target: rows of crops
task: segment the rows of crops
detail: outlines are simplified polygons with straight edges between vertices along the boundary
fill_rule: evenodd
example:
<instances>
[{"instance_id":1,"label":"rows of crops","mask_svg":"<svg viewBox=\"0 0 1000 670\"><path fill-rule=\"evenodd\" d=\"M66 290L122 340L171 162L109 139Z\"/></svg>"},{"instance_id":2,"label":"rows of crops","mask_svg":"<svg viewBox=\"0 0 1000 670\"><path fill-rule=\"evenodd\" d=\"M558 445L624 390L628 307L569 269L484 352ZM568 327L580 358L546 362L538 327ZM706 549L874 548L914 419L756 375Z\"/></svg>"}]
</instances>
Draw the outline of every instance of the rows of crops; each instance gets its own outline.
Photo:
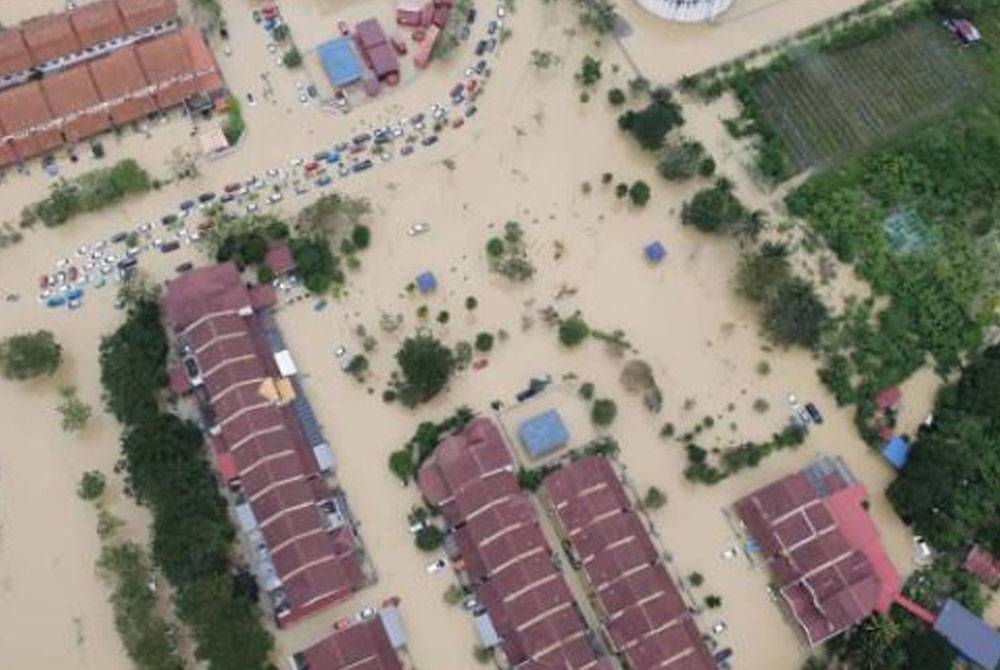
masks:
<instances>
[{"instance_id":1,"label":"rows of crops","mask_svg":"<svg viewBox=\"0 0 1000 670\"><path fill-rule=\"evenodd\" d=\"M834 53L801 52L794 64L768 76L753 86L754 98L765 118L782 137L794 167L798 170L823 164L882 139L908 125L925 120L948 108L975 90L979 79L974 65L943 28L929 21L920 21L869 42Z\"/></svg>"}]
</instances>

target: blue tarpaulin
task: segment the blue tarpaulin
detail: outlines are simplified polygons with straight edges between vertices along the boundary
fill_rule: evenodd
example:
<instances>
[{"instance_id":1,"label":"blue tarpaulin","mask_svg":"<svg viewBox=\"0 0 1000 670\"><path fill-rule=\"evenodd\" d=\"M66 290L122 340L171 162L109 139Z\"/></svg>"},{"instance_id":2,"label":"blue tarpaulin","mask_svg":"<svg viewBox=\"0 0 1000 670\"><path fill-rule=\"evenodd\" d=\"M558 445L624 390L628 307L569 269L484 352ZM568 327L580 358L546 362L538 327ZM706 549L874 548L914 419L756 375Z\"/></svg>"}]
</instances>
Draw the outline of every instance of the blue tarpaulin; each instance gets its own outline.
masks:
<instances>
[{"instance_id":1,"label":"blue tarpaulin","mask_svg":"<svg viewBox=\"0 0 1000 670\"><path fill-rule=\"evenodd\" d=\"M434 291L437 287L437 282L433 273L427 271L419 275L416 279L417 286L421 293L426 294Z\"/></svg>"},{"instance_id":2,"label":"blue tarpaulin","mask_svg":"<svg viewBox=\"0 0 1000 670\"><path fill-rule=\"evenodd\" d=\"M320 45L317 50L324 69L333 87L340 87L348 85L360 79L363 73L361 62L353 48L350 38L340 37Z\"/></svg>"},{"instance_id":3,"label":"blue tarpaulin","mask_svg":"<svg viewBox=\"0 0 1000 670\"><path fill-rule=\"evenodd\" d=\"M653 241L646 246L644 250L647 260L653 263L659 263L666 257L667 251L661 242L657 241Z\"/></svg>"},{"instance_id":4,"label":"blue tarpaulin","mask_svg":"<svg viewBox=\"0 0 1000 670\"><path fill-rule=\"evenodd\" d=\"M981 619L954 600L948 599L942 609L934 625L934 630L945 638L961 656L987 670L994 670L1000 663L1000 634Z\"/></svg>"},{"instance_id":5,"label":"blue tarpaulin","mask_svg":"<svg viewBox=\"0 0 1000 670\"><path fill-rule=\"evenodd\" d=\"M906 464L910 450L910 446L904 438L900 436L895 436L885 444L881 453L897 470L901 470Z\"/></svg>"},{"instance_id":6,"label":"blue tarpaulin","mask_svg":"<svg viewBox=\"0 0 1000 670\"><path fill-rule=\"evenodd\" d=\"M531 456L536 458L551 452L566 445L569 439L569 434L558 412L553 409L533 417L521 423L518 428L518 434L522 443Z\"/></svg>"}]
</instances>

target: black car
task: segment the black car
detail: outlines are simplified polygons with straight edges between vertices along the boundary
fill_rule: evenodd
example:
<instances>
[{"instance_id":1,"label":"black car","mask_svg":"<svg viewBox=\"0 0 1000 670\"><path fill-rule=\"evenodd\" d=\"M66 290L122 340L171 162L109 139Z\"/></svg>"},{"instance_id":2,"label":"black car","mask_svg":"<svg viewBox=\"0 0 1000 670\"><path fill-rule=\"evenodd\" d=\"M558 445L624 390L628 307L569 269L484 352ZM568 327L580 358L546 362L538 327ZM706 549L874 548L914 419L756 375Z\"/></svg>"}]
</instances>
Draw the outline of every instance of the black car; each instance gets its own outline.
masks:
<instances>
[{"instance_id":1,"label":"black car","mask_svg":"<svg viewBox=\"0 0 1000 670\"><path fill-rule=\"evenodd\" d=\"M477 107L475 105L471 105L466 109L465 116L467 117L471 117L475 115L477 111Z\"/></svg>"},{"instance_id":2,"label":"black car","mask_svg":"<svg viewBox=\"0 0 1000 670\"><path fill-rule=\"evenodd\" d=\"M226 193L220 198L220 202L223 203L227 203L232 202L235 198L235 196L231 193Z\"/></svg>"},{"instance_id":3,"label":"black car","mask_svg":"<svg viewBox=\"0 0 1000 670\"><path fill-rule=\"evenodd\" d=\"M805 404L805 409L814 422L818 425L822 424L824 422L824 418L816 406L816 405L810 402Z\"/></svg>"},{"instance_id":4,"label":"black car","mask_svg":"<svg viewBox=\"0 0 1000 670\"><path fill-rule=\"evenodd\" d=\"M175 214L169 214L161 217L161 223L166 226L172 225L178 221L178 216Z\"/></svg>"},{"instance_id":5,"label":"black car","mask_svg":"<svg viewBox=\"0 0 1000 670\"><path fill-rule=\"evenodd\" d=\"M310 98L314 98L318 97L318 91L315 85L309 84L306 88L307 93Z\"/></svg>"},{"instance_id":6,"label":"black car","mask_svg":"<svg viewBox=\"0 0 1000 670\"><path fill-rule=\"evenodd\" d=\"M486 60L481 60L476 63L474 70L481 75L486 68L487 64Z\"/></svg>"},{"instance_id":7,"label":"black car","mask_svg":"<svg viewBox=\"0 0 1000 670\"><path fill-rule=\"evenodd\" d=\"M487 46L487 40L480 40L477 44L475 50L475 56L482 56L486 52Z\"/></svg>"},{"instance_id":8,"label":"black car","mask_svg":"<svg viewBox=\"0 0 1000 670\"><path fill-rule=\"evenodd\" d=\"M199 195L197 200L201 203L206 203L212 201L216 197L215 193L211 192L207 192Z\"/></svg>"},{"instance_id":9,"label":"black car","mask_svg":"<svg viewBox=\"0 0 1000 670\"><path fill-rule=\"evenodd\" d=\"M371 139L371 135L368 133L363 133L358 135L353 138L353 142L356 144L362 144L366 142Z\"/></svg>"},{"instance_id":10,"label":"black car","mask_svg":"<svg viewBox=\"0 0 1000 670\"><path fill-rule=\"evenodd\" d=\"M425 114L421 112L416 114L412 116L410 120L411 124L415 125L421 123L425 118Z\"/></svg>"},{"instance_id":11,"label":"black car","mask_svg":"<svg viewBox=\"0 0 1000 670\"><path fill-rule=\"evenodd\" d=\"M183 211L192 209L195 205L194 201L189 200L185 200L180 203L179 208Z\"/></svg>"},{"instance_id":12,"label":"black car","mask_svg":"<svg viewBox=\"0 0 1000 670\"><path fill-rule=\"evenodd\" d=\"M357 173L368 169L372 167L372 161L368 158L353 165L352 170Z\"/></svg>"},{"instance_id":13,"label":"black car","mask_svg":"<svg viewBox=\"0 0 1000 670\"><path fill-rule=\"evenodd\" d=\"M178 250L180 247L180 241L169 241L164 243L160 247L160 251L163 253L169 253Z\"/></svg>"},{"instance_id":14,"label":"black car","mask_svg":"<svg viewBox=\"0 0 1000 670\"><path fill-rule=\"evenodd\" d=\"M471 24L475 21L477 14L477 10L474 8L470 8L467 13L466 20L467 18L467 23Z\"/></svg>"},{"instance_id":15,"label":"black car","mask_svg":"<svg viewBox=\"0 0 1000 670\"><path fill-rule=\"evenodd\" d=\"M121 270L126 270L136 266L138 261L135 257L132 257L123 259L118 262L117 267Z\"/></svg>"},{"instance_id":16,"label":"black car","mask_svg":"<svg viewBox=\"0 0 1000 670\"><path fill-rule=\"evenodd\" d=\"M425 146L430 146L438 141L437 135L429 135L421 140L421 143Z\"/></svg>"},{"instance_id":17,"label":"black car","mask_svg":"<svg viewBox=\"0 0 1000 670\"><path fill-rule=\"evenodd\" d=\"M407 144L400 151L401 156L407 156L413 153L414 149L413 145Z\"/></svg>"},{"instance_id":18,"label":"black car","mask_svg":"<svg viewBox=\"0 0 1000 670\"><path fill-rule=\"evenodd\" d=\"M732 657L733 653L732 648L726 648L714 654L714 659L716 663L721 663Z\"/></svg>"},{"instance_id":19,"label":"black car","mask_svg":"<svg viewBox=\"0 0 1000 670\"><path fill-rule=\"evenodd\" d=\"M112 243L121 243L125 241L128 237L128 232L120 232L111 236L108 240Z\"/></svg>"},{"instance_id":20,"label":"black car","mask_svg":"<svg viewBox=\"0 0 1000 670\"><path fill-rule=\"evenodd\" d=\"M193 267L193 263L189 262L185 262L178 265L175 269L177 273L184 273L190 271Z\"/></svg>"}]
</instances>

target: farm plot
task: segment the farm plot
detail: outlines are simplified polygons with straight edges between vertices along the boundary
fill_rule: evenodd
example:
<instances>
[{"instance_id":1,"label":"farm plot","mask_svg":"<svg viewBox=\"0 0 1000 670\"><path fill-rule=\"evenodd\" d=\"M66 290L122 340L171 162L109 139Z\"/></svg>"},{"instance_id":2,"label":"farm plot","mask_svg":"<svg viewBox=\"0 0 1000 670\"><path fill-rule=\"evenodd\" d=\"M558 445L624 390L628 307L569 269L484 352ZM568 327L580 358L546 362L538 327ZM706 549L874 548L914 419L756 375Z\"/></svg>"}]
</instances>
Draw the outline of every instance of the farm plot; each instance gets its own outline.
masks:
<instances>
[{"instance_id":1,"label":"farm plot","mask_svg":"<svg viewBox=\"0 0 1000 670\"><path fill-rule=\"evenodd\" d=\"M928 21L920 21L858 46L831 53L800 53L792 64L757 81L752 89L754 99L765 119L779 134L796 171L824 164L885 138L905 127L928 119L948 109L977 88L980 77L969 56L956 46L945 30Z\"/></svg>"}]
</instances>

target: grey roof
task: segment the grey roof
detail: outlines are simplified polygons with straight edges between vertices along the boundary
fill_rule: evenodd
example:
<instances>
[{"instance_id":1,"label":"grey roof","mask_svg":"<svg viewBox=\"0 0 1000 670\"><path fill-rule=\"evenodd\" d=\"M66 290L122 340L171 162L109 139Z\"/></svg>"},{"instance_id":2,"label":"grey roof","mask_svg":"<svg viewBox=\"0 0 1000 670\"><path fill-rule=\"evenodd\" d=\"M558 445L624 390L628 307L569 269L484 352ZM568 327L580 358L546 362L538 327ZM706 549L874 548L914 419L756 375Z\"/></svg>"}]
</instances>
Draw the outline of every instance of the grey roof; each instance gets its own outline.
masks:
<instances>
[{"instance_id":1,"label":"grey roof","mask_svg":"<svg viewBox=\"0 0 1000 670\"><path fill-rule=\"evenodd\" d=\"M398 607L392 606L388 606L379 610L379 617L392 647L397 650L407 645L407 637Z\"/></svg>"},{"instance_id":2,"label":"grey roof","mask_svg":"<svg viewBox=\"0 0 1000 670\"><path fill-rule=\"evenodd\" d=\"M1000 662L1000 634L981 619L954 600L949 599L940 612L933 629L947 639L960 655L987 670L995 670Z\"/></svg>"},{"instance_id":3,"label":"grey roof","mask_svg":"<svg viewBox=\"0 0 1000 670\"><path fill-rule=\"evenodd\" d=\"M485 648L491 648L500 644L501 640L488 613L483 613L474 617L474 620L481 643Z\"/></svg>"}]
</instances>

